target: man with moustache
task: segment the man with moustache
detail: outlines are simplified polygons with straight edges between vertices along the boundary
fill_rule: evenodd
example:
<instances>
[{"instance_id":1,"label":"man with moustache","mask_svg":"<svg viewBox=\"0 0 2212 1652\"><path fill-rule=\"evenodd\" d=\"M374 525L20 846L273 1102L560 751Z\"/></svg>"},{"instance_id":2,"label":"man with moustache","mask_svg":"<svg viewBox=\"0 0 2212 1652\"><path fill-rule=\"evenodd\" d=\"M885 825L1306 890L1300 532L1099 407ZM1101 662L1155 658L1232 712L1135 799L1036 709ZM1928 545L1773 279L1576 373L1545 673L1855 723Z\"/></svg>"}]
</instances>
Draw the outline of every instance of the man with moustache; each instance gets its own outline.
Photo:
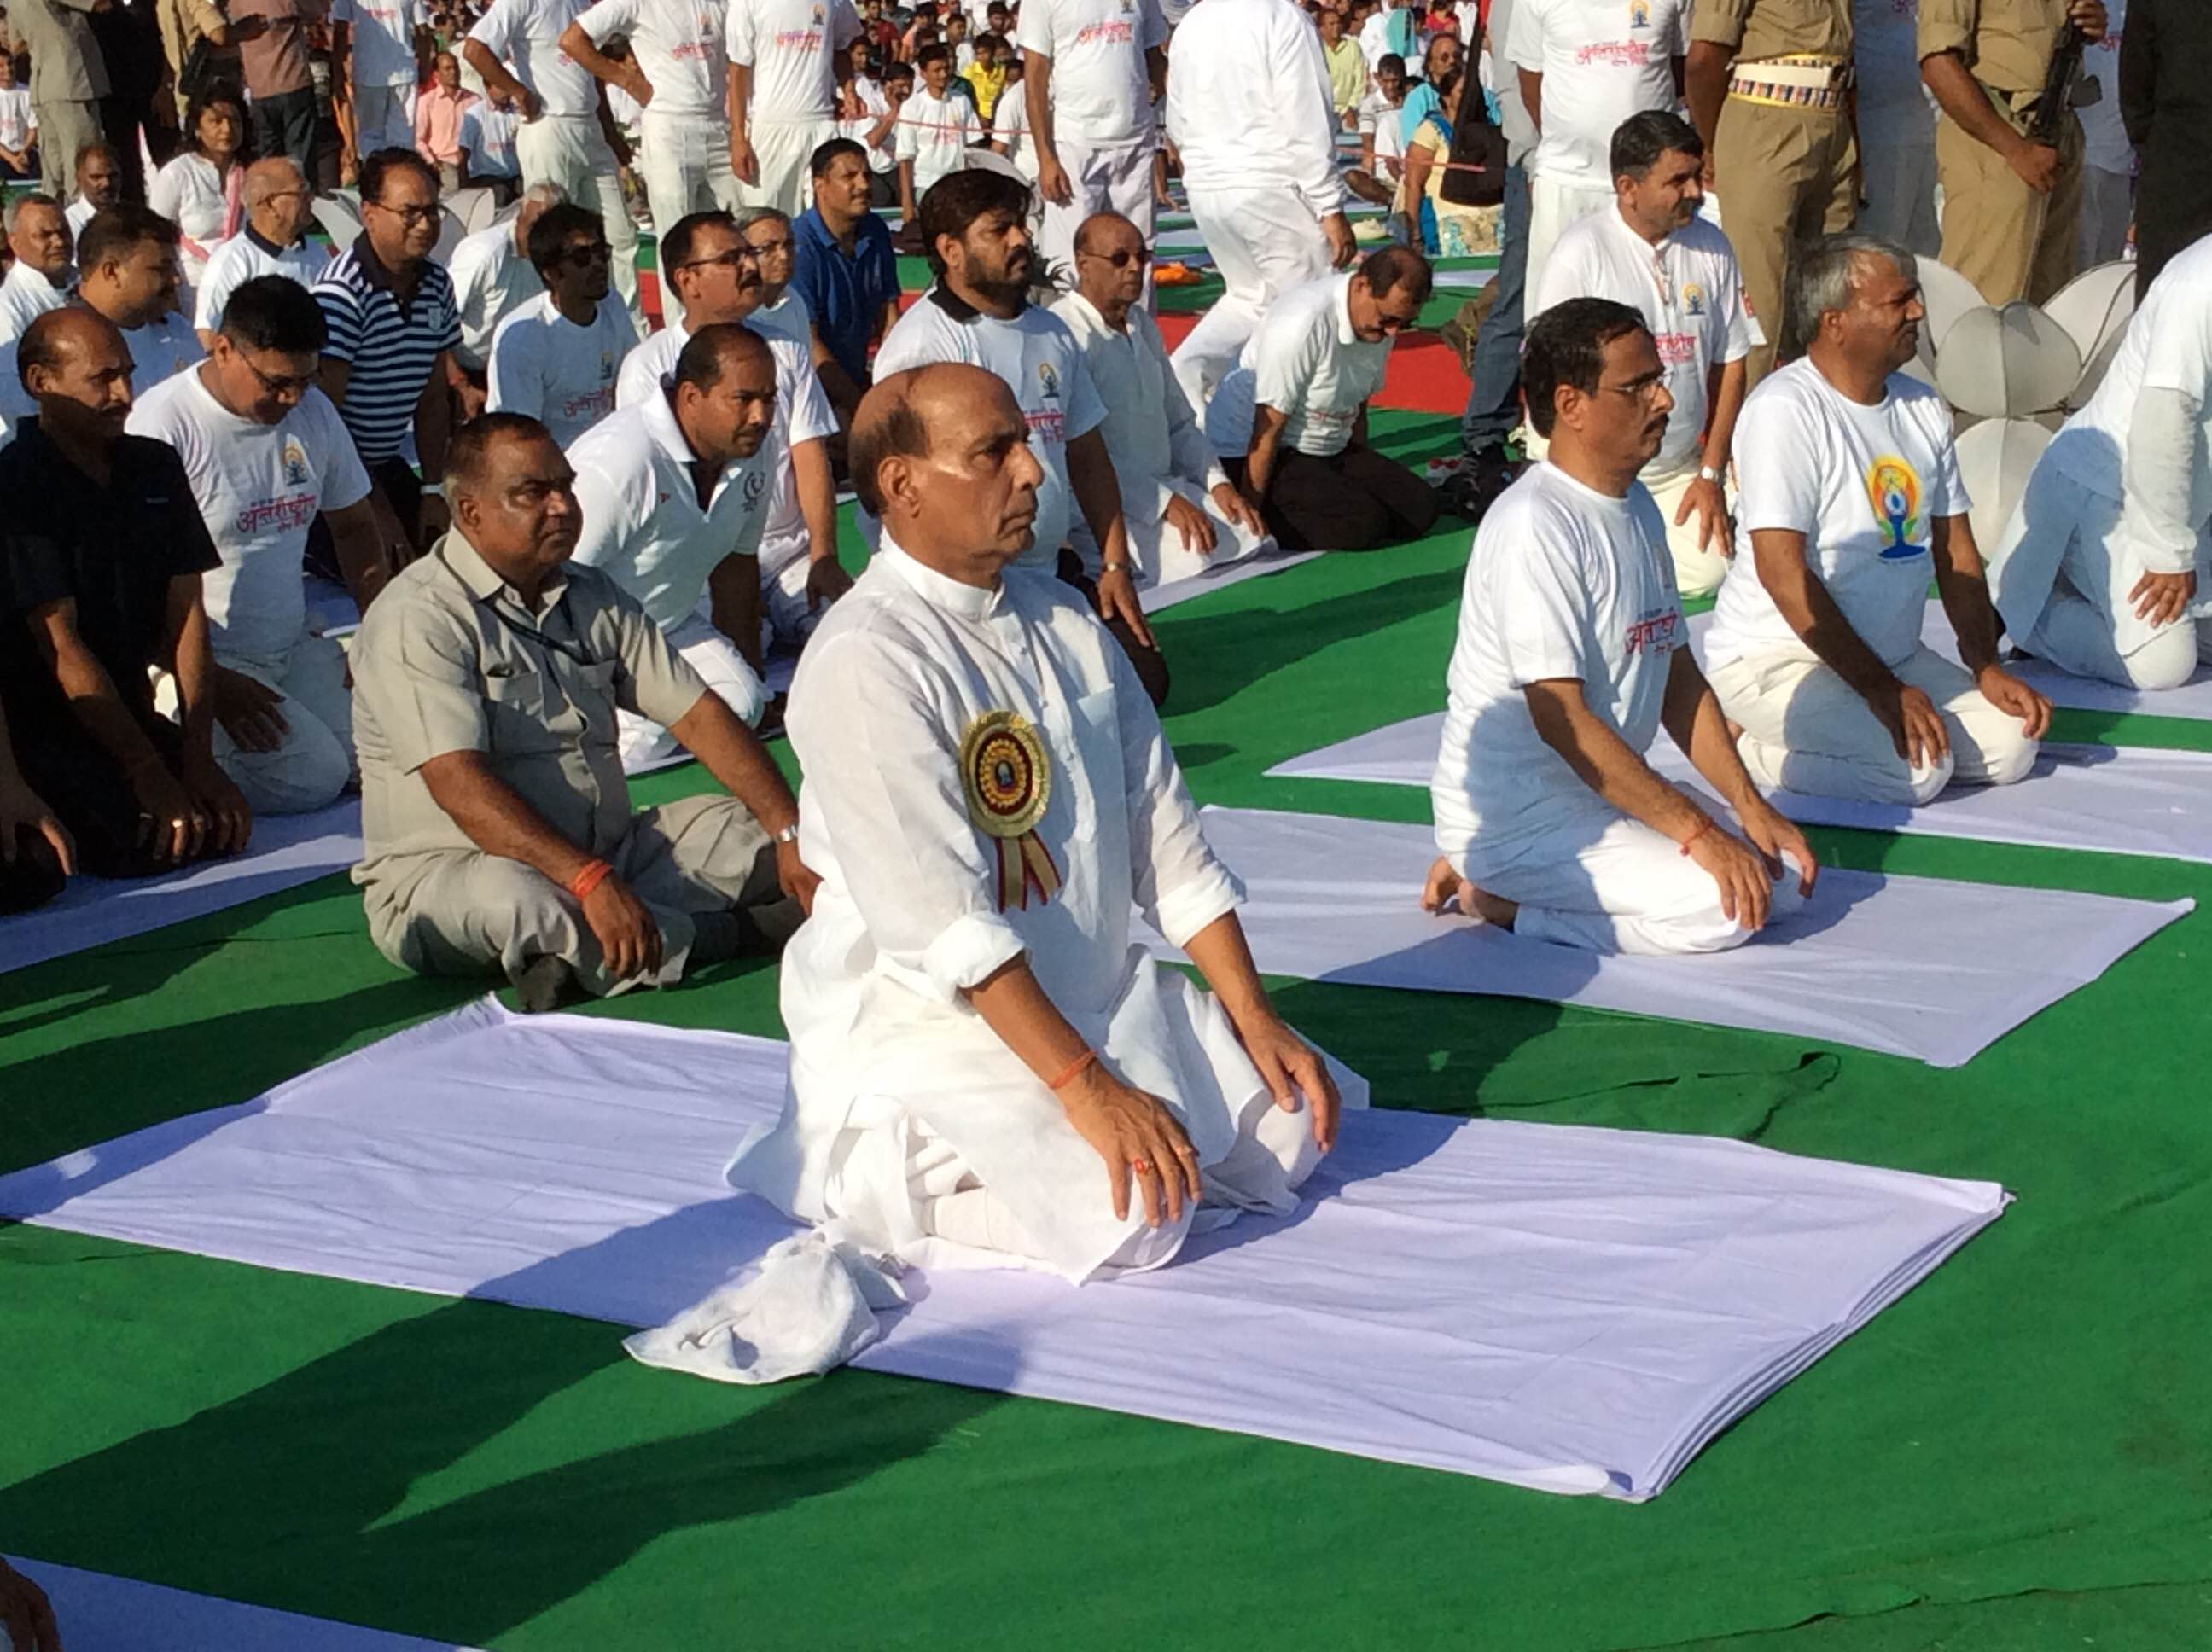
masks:
<instances>
[{"instance_id":1,"label":"man with moustache","mask_svg":"<svg viewBox=\"0 0 2212 1652\"><path fill-rule=\"evenodd\" d=\"M1438 850L1421 902L1433 914L1449 907L1525 937L1595 952L1667 955L1717 951L1740 945L1811 891L1818 865L1801 833L1762 799L1735 751L1723 713L1690 651L1660 515L1638 476L1660 447L1671 404L1659 350L1638 312L1607 299L1574 298L1530 325L1522 373L1532 424L1548 442L1547 458L1504 493L1483 518L1467 572L1456 642L1448 673L1449 708L1431 790ZM1662 726L1735 813L1735 830L1711 798L1662 780L1646 757Z\"/></svg>"},{"instance_id":2,"label":"man with moustache","mask_svg":"<svg viewBox=\"0 0 2212 1652\"><path fill-rule=\"evenodd\" d=\"M793 692L792 739L805 774L801 849L823 878L811 919L785 955L781 1005L793 1042L787 1102L779 1127L741 1150L729 1179L803 1221L835 1222L858 1250L925 1266L1030 1266L1079 1280L1170 1262L1205 1206L1284 1212L1334 1137L1340 1100L1321 1059L1279 1018L1253 966L1236 913L1241 889L1212 853L1146 693L1123 654L1064 586L1024 566L1045 482L1025 412L997 374L945 362L881 376L862 405L852 440L854 487L884 529L880 551L810 645ZM1196 963L1211 993L1130 944L1138 912Z\"/></svg>"},{"instance_id":3,"label":"man with moustache","mask_svg":"<svg viewBox=\"0 0 2212 1652\"><path fill-rule=\"evenodd\" d=\"M1784 322L1807 354L1765 379L1746 403L1738 437L1737 547L1706 637L1706 668L1726 715L1742 730L1737 748L1752 778L1766 788L1891 805L1923 805L1951 784L2010 784L2028 775L2050 719L2050 702L1996 664L2000 625L1967 513L1972 504L1958 473L1951 413L1936 392L1899 372L1915 355L1923 307L1913 257L1895 243L1850 233L1801 247L1790 274ZM1947 661L1921 641L1930 564L1965 668Z\"/></svg>"},{"instance_id":4,"label":"man with moustache","mask_svg":"<svg viewBox=\"0 0 2212 1652\"><path fill-rule=\"evenodd\" d=\"M198 361L204 352L192 328L174 309L181 275L176 226L143 205L127 204L95 215L78 245L80 279L74 303L101 315L118 329L129 357L134 390L147 391ZM15 345L0 346L0 416L24 418L34 412L33 403L15 366Z\"/></svg>"},{"instance_id":5,"label":"man with moustache","mask_svg":"<svg viewBox=\"0 0 2212 1652\"><path fill-rule=\"evenodd\" d=\"M817 881L799 859L796 803L763 748L667 642L660 628L605 574L571 561L582 518L568 462L542 426L523 415L489 414L456 433L445 475L454 529L395 579L367 616L352 653L366 851L353 877L362 886L372 939L396 965L428 975L505 974L526 1012L550 1009L576 986L597 996L677 981L690 967L782 940L797 924ZM615 750L618 710L661 722L733 796L696 797L634 814Z\"/></svg>"},{"instance_id":6,"label":"man with moustache","mask_svg":"<svg viewBox=\"0 0 2212 1652\"><path fill-rule=\"evenodd\" d=\"M1692 125L1669 111L1647 111L1626 119L1613 133L1609 155L1616 196L1613 209L1579 220L1560 235L1534 288L1532 315L1577 296L1607 297L1640 311L1660 350L1673 407L1665 441L1641 477L1665 518L1679 595L1700 597L1718 589L1732 550L1724 490L1734 433L1745 394L1747 356L1759 332L1744 307L1741 279L1731 245L1722 231L1700 216L1704 144Z\"/></svg>"},{"instance_id":7,"label":"man with moustache","mask_svg":"<svg viewBox=\"0 0 2212 1652\"><path fill-rule=\"evenodd\" d=\"M4 205L4 226L12 261L0 286L0 344L15 339L38 315L64 305L75 277L71 258L74 238L62 206L55 197L36 192L14 194Z\"/></svg>"}]
</instances>

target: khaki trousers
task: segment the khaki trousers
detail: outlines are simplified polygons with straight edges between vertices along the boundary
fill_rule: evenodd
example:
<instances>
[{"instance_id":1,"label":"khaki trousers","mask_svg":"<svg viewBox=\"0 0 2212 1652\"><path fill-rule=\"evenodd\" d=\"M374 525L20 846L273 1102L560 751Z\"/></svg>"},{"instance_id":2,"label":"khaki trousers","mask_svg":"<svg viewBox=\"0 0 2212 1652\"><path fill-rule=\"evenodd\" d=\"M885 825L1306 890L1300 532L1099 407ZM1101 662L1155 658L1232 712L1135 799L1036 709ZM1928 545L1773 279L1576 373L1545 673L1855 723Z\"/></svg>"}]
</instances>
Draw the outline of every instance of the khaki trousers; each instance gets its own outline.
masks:
<instances>
[{"instance_id":1,"label":"khaki trousers","mask_svg":"<svg viewBox=\"0 0 2212 1652\"><path fill-rule=\"evenodd\" d=\"M682 977L696 932L692 914L750 911L764 932L781 937L797 926L797 909L780 889L773 844L750 812L733 798L692 798L640 812L604 858L657 920L663 938L663 965L655 977L613 980L605 972L599 947L579 902L538 872L520 861L471 850L441 851L422 856L424 870L395 879L401 898L381 903L370 890L368 919L374 944L392 963L423 975L474 975L498 970L514 981L536 958L556 955L568 962L588 992L606 997L642 984L669 986Z\"/></svg>"},{"instance_id":2,"label":"khaki trousers","mask_svg":"<svg viewBox=\"0 0 2212 1652\"><path fill-rule=\"evenodd\" d=\"M1856 149L1851 128L1842 110L1810 110L1760 104L1732 95L1724 101L1715 136L1715 182L1723 227L1735 248L1748 304L1768 338L1747 359L1749 384L1754 386L1773 366L1783 334L1783 300L1793 247L1799 242L1848 229L1856 218Z\"/></svg>"},{"instance_id":3,"label":"khaki trousers","mask_svg":"<svg viewBox=\"0 0 2212 1652\"><path fill-rule=\"evenodd\" d=\"M2062 131L2058 179L2047 197L2033 191L1998 154L1967 135L1948 118L1938 119L1936 160L1944 201L1941 261L1968 279L1992 307L2021 299L2044 304L2074 276L2078 258L2082 192L2083 139L2078 118L2069 116Z\"/></svg>"}]
</instances>

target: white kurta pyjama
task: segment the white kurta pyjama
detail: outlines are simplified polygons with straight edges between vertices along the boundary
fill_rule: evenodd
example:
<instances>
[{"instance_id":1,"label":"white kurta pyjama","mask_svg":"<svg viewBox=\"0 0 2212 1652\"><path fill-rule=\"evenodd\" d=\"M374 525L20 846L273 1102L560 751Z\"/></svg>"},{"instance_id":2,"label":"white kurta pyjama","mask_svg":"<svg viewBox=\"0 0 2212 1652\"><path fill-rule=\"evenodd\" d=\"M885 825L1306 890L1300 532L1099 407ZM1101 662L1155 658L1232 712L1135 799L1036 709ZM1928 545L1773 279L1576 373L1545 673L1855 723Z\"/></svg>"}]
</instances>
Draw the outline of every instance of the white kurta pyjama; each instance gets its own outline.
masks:
<instances>
[{"instance_id":1,"label":"white kurta pyjama","mask_svg":"<svg viewBox=\"0 0 2212 1652\"><path fill-rule=\"evenodd\" d=\"M1344 198L1337 168L1334 100L1318 35L1306 16L1287 0L1205 0L1180 26L1170 64L1166 102L1167 134L1181 156L1191 213L1224 284L1224 292L1174 353L1175 369L1193 408L1202 410L1279 294L1327 273L1330 260L1320 220L1343 210Z\"/></svg>"},{"instance_id":2,"label":"white kurta pyjama","mask_svg":"<svg viewBox=\"0 0 2212 1652\"><path fill-rule=\"evenodd\" d=\"M781 1006L793 1041L790 1089L780 1125L740 1149L729 1179L805 1221L831 1222L863 1248L921 1265L1032 1266L1079 1281L1106 1266L1154 1266L1170 1258L1193 1219L1148 1231L1139 1210L1113 1218L1104 1163L1069 1124L1060 1102L968 1005L962 993L1023 956L1060 1011L1120 1077L1166 1102L1187 1129L1206 1175L1208 1204L1285 1211L1310 1163L1310 1117L1276 1110L1217 1001L1179 973L1154 964L1130 934L1135 912L1180 944L1235 908L1242 891L1210 849L1152 706L1120 648L1072 592L1050 579L1012 569L995 591L960 585L919 564L889 543L833 610L804 655L792 695L791 738L804 769L800 851L822 879L811 915L784 953ZM999 840L974 825L958 753L977 720L996 712L1026 719L1047 756L1048 797L1034 833L1060 882L1056 893L1000 908Z\"/></svg>"},{"instance_id":3,"label":"white kurta pyjama","mask_svg":"<svg viewBox=\"0 0 2212 1652\"><path fill-rule=\"evenodd\" d=\"M1228 565L1273 545L1270 536L1255 534L1225 518L1209 494L1228 480L1174 375L1158 325L1143 308L1133 306L1121 331L1113 328L1081 294L1068 294L1052 307L1076 338L1106 414L1101 429L1119 482L1126 532L1141 585L1189 578L1210 567ZM1180 533L1164 523L1169 501L1177 495L1200 509L1212 524L1218 539L1211 556L1185 544ZM1077 519L1070 530L1089 562L1098 556L1085 525Z\"/></svg>"},{"instance_id":4,"label":"white kurta pyjama","mask_svg":"<svg viewBox=\"0 0 2212 1652\"><path fill-rule=\"evenodd\" d=\"M1673 520L1685 489L1697 477L1709 415L1709 388L1716 369L1744 358L1763 337L1744 307L1741 276L1732 247L1721 230L1699 217L1652 245L1623 220L1616 204L1576 222L1561 234L1532 290L1529 320L1576 296L1611 298L1640 312L1653 336L1674 403L1663 445L1640 476L1662 508L1680 592L1699 596L1717 590L1726 570L1727 557L1699 544L1700 522L1695 514L1678 527Z\"/></svg>"},{"instance_id":5,"label":"white kurta pyjama","mask_svg":"<svg viewBox=\"0 0 2212 1652\"><path fill-rule=\"evenodd\" d=\"M2039 459L2019 507L1990 556L1991 589L2008 631L2032 653L2077 674L2148 689L2179 686L2212 649L2212 240L2202 240L2172 260L2154 282L2090 403L2069 419ZM2130 593L2143 574L2192 571L2200 583L2191 617L2157 628L2136 617ZM2161 443L2154 427L2162 422L2170 439Z\"/></svg>"},{"instance_id":6,"label":"white kurta pyjama","mask_svg":"<svg viewBox=\"0 0 2212 1652\"><path fill-rule=\"evenodd\" d=\"M1438 851L1458 872L1490 893L1520 903L1516 934L1588 951L1660 955L1726 951L1749 938L1722 909L1718 885L1667 836L1607 804L1538 733L1524 692L1534 682L1577 679L1589 709L1639 756L1657 738L1673 654L1688 641L1656 506L1639 483L1625 499L1605 496L1543 463L1508 490L1483 518L1465 578L1456 641L1448 672L1449 707L1431 793ZM1777 909L1795 900L1795 882L1777 884Z\"/></svg>"},{"instance_id":7,"label":"white kurta pyjama","mask_svg":"<svg viewBox=\"0 0 2212 1652\"><path fill-rule=\"evenodd\" d=\"M1723 584L1706 642L1707 674L1726 714L1744 728L1738 750L1753 779L1763 787L1880 803L1924 804L1953 781L2005 784L2026 777L2039 750L2017 720L1983 697L1967 674L1921 642L1935 520L1964 517L1972 504L1958 473L1949 410L1933 389L1894 374L1880 404L1867 407L1839 394L1807 357L1771 374L1747 399L1737 430L1737 554ZM1944 719L1950 750L1923 767L1899 757L1887 727L1788 623L1759 580L1750 535L1762 530L1786 530L1804 535L1806 560L1856 634L1901 680L1926 692Z\"/></svg>"}]
</instances>

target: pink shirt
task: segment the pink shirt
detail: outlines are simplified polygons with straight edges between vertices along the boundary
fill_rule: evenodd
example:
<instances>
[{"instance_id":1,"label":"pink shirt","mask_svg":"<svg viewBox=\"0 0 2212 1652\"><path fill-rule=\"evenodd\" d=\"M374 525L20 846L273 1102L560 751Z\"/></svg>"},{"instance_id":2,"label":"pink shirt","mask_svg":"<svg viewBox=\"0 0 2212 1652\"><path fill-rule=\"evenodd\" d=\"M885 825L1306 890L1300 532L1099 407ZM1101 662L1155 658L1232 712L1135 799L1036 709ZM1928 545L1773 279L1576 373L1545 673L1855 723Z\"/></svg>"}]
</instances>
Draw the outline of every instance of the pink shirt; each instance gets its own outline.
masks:
<instances>
[{"instance_id":1,"label":"pink shirt","mask_svg":"<svg viewBox=\"0 0 2212 1652\"><path fill-rule=\"evenodd\" d=\"M475 94L465 90L449 92L434 82L417 94L415 128L417 152L436 164L458 164L460 152L460 128L463 112L477 100Z\"/></svg>"}]
</instances>

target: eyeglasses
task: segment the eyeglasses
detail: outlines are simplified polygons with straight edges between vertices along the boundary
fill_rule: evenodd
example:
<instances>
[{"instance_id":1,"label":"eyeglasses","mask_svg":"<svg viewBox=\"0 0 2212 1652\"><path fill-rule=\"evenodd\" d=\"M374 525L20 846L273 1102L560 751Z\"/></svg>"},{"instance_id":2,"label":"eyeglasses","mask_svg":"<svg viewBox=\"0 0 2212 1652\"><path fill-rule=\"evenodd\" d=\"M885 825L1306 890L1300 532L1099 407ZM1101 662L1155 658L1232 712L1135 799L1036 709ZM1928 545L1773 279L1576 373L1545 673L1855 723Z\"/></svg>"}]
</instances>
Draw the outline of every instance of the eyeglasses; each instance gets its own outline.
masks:
<instances>
[{"instance_id":1,"label":"eyeglasses","mask_svg":"<svg viewBox=\"0 0 2212 1652\"><path fill-rule=\"evenodd\" d=\"M562 251L558 257L558 262L569 267L581 268L594 264L605 264L611 259L611 247L603 241L572 246Z\"/></svg>"},{"instance_id":2,"label":"eyeglasses","mask_svg":"<svg viewBox=\"0 0 2212 1652\"><path fill-rule=\"evenodd\" d=\"M688 270L710 266L735 270L747 264L757 263L758 254L750 246L741 246L713 256L690 260L675 267L680 270Z\"/></svg>"},{"instance_id":3,"label":"eyeglasses","mask_svg":"<svg viewBox=\"0 0 2212 1652\"><path fill-rule=\"evenodd\" d=\"M295 398L301 397L316 384L318 374L311 374L297 377L272 375L264 372L248 356L234 348L234 352L269 392L275 396Z\"/></svg>"},{"instance_id":4,"label":"eyeglasses","mask_svg":"<svg viewBox=\"0 0 2212 1652\"><path fill-rule=\"evenodd\" d=\"M764 258L779 253L790 252L794 245L788 235L761 243L748 243L757 257Z\"/></svg>"},{"instance_id":5,"label":"eyeglasses","mask_svg":"<svg viewBox=\"0 0 2212 1652\"><path fill-rule=\"evenodd\" d=\"M1598 388L1606 392L1619 395L1627 398L1648 402L1655 399L1664 386L1663 375L1655 374L1640 377L1625 385L1601 385Z\"/></svg>"},{"instance_id":6,"label":"eyeglasses","mask_svg":"<svg viewBox=\"0 0 2212 1652\"><path fill-rule=\"evenodd\" d=\"M1140 267L1151 261L1153 255L1150 249L1139 247L1134 250L1121 249L1109 253L1085 252L1080 256L1101 259L1117 270L1127 268L1133 263Z\"/></svg>"},{"instance_id":7,"label":"eyeglasses","mask_svg":"<svg viewBox=\"0 0 2212 1652\"><path fill-rule=\"evenodd\" d=\"M421 226L437 222L441 209L436 203L421 206L394 205L377 201L370 201L364 204L400 218L407 226Z\"/></svg>"}]
</instances>

